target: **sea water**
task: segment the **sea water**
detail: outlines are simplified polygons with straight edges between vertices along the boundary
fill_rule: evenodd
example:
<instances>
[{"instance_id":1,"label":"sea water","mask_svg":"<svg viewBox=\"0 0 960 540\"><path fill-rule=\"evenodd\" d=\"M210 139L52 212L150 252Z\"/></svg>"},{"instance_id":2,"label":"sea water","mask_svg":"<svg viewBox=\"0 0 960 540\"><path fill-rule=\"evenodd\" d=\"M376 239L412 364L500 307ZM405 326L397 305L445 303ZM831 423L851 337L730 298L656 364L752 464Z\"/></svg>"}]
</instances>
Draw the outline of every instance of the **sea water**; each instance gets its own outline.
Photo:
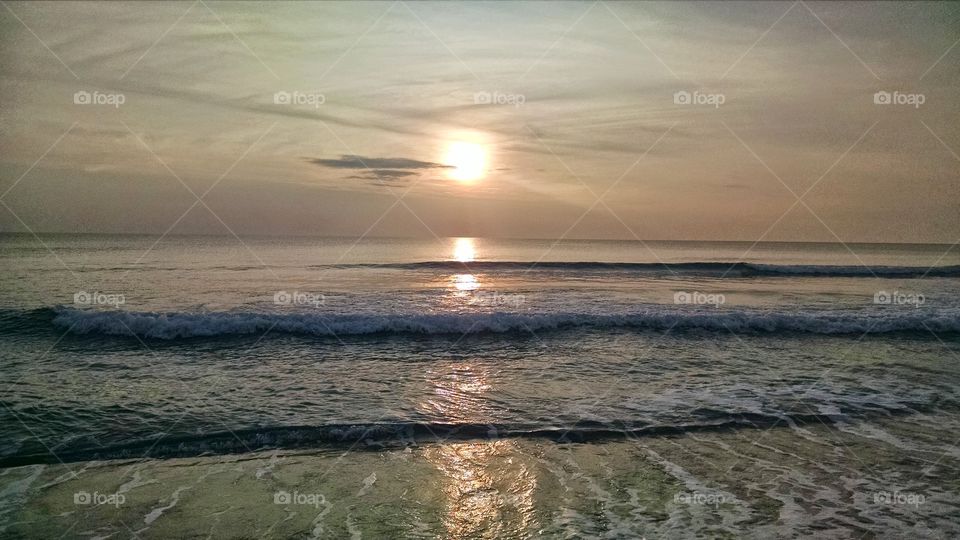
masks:
<instances>
[{"instance_id":1,"label":"sea water","mask_svg":"<svg viewBox=\"0 0 960 540\"><path fill-rule=\"evenodd\" d=\"M960 253L943 245L567 241L472 239L349 239L83 235L3 235L0 239L0 336L3 435L0 446L0 531L10 537L384 537L838 537L950 537L960 534L960 452L955 445L960 419Z\"/></svg>"}]
</instances>

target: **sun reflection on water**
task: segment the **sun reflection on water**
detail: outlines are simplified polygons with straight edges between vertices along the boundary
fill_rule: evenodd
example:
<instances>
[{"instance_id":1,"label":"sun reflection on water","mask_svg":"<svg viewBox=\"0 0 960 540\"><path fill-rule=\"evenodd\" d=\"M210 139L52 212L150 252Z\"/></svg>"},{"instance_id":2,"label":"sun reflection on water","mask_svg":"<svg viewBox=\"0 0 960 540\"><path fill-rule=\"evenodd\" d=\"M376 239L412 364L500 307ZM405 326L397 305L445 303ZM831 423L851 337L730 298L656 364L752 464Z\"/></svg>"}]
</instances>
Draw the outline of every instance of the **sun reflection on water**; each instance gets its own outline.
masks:
<instances>
[{"instance_id":1,"label":"sun reflection on water","mask_svg":"<svg viewBox=\"0 0 960 540\"><path fill-rule=\"evenodd\" d=\"M453 259L460 262L466 263L474 261L476 258L476 251L475 240L472 238L461 237L455 239L453 249Z\"/></svg>"},{"instance_id":2,"label":"sun reflection on water","mask_svg":"<svg viewBox=\"0 0 960 540\"><path fill-rule=\"evenodd\" d=\"M475 239L466 237L454 238L452 257L453 260L463 263L473 262L476 258L477 254L476 250ZM480 283L475 274L464 273L452 275L450 279L457 291L464 292L469 292L480 288Z\"/></svg>"},{"instance_id":3,"label":"sun reflection on water","mask_svg":"<svg viewBox=\"0 0 960 540\"><path fill-rule=\"evenodd\" d=\"M459 291L474 291L480 287L480 283L475 275L471 274L455 274L453 278L454 287Z\"/></svg>"},{"instance_id":4,"label":"sun reflection on water","mask_svg":"<svg viewBox=\"0 0 960 540\"><path fill-rule=\"evenodd\" d=\"M448 538L487 538L526 537L533 534L537 528L534 511L534 496L537 485L536 478L530 468L515 458L522 455L514 441L494 440L479 442L452 442L437 444L426 449L425 456L443 476L442 491L446 501L446 510L443 519Z\"/></svg>"},{"instance_id":5,"label":"sun reflection on water","mask_svg":"<svg viewBox=\"0 0 960 540\"><path fill-rule=\"evenodd\" d=\"M491 389L489 370L481 365L474 366L469 363L458 362L442 365L437 368L427 370L426 375L428 383L432 388L432 392L428 392L428 397L419 404L418 409L420 413L438 422L449 423L453 422L460 423L481 424L489 422L494 411L488 409L489 402L484 395Z\"/></svg>"},{"instance_id":6,"label":"sun reflection on water","mask_svg":"<svg viewBox=\"0 0 960 540\"><path fill-rule=\"evenodd\" d=\"M424 448L424 455L442 476L442 491L445 501L444 525L448 538L523 537L533 533L537 528L534 515L534 495L538 481L515 440L497 438L496 430L491 426L487 441L457 441L441 440ZM425 378L433 389L418 408L420 413L439 423L480 426L492 422L495 412L488 394L492 388L493 375L484 364L454 362L429 370Z\"/></svg>"}]
</instances>

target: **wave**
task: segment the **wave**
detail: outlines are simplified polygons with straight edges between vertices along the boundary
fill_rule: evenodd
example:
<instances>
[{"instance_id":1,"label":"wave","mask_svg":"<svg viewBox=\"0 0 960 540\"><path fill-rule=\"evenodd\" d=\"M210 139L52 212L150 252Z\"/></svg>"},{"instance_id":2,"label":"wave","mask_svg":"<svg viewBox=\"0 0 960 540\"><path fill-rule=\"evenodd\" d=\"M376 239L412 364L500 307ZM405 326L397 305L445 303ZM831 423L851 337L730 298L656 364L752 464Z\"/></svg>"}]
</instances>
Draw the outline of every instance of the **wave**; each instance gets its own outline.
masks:
<instances>
[{"instance_id":1,"label":"wave","mask_svg":"<svg viewBox=\"0 0 960 540\"><path fill-rule=\"evenodd\" d=\"M567 426L541 426L494 423L458 423L412 422L334 424L315 426L280 426L233 430L195 435L171 435L112 445L58 450L55 457L48 452L0 456L0 468L21 466L30 464L118 459L173 458L207 455L239 454L274 449L319 449L349 445L351 449L375 449L452 441L524 438L583 443L598 442L618 438L671 436L689 433L746 429L770 429L776 427L792 427L818 423L831 424L843 421L842 417L823 414L768 414L752 412L727 412L710 409L694 410L695 421L673 424L647 424L642 422L614 420L606 422L583 421ZM895 409L888 414L909 414Z\"/></svg>"},{"instance_id":2,"label":"wave","mask_svg":"<svg viewBox=\"0 0 960 540\"><path fill-rule=\"evenodd\" d=\"M888 266L781 265L738 262L734 263L712 262L660 263L582 262L484 261L465 262L445 260L404 263L372 263L313 265L308 268L318 269L337 268L345 269L352 268L449 271L460 272L501 271L611 271L662 273L692 275L700 274L743 277L758 276L852 277L879 277L883 278L926 277L960 277L960 266L936 266L932 267Z\"/></svg>"},{"instance_id":3,"label":"wave","mask_svg":"<svg viewBox=\"0 0 960 540\"><path fill-rule=\"evenodd\" d=\"M76 334L131 336L166 340L189 338L278 333L318 336L449 334L454 335L496 333L554 331L583 328L605 329L630 328L665 331L704 330L721 332L843 334L906 332L960 333L960 308L898 308L867 310L818 310L776 311L771 309L679 308L671 306L649 306L631 312L610 314L567 312L548 313L338 314L299 311L287 313L269 312L141 312L118 310L84 310L62 307L42 311L34 315L61 329Z\"/></svg>"}]
</instances>

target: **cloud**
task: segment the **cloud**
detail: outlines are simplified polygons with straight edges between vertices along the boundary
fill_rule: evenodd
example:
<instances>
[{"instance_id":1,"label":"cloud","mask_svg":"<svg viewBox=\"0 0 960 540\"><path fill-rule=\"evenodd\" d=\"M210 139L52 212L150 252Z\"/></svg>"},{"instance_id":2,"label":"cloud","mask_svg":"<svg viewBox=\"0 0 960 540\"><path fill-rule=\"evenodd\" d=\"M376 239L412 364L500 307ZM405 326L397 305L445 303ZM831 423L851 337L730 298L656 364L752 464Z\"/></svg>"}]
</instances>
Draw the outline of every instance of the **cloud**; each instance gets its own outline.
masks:
<instances>
[{"instance_id":1,"label":"cloud","mask_svg":"<svg viewBox=\"0 0 960 540\"><path fill-rule=\"evenodd\" d=\"M371 170L357 174L344 177L347 179L362 180L369 181L370 185L396 187L402 186L407 184L410 176L418 176L419 172L411 171L381 169L375 170Z\"/></svg>"},{"instance_id":2,"label":"cloud","mask_svg":"<svg viewBox=\"0 0 960 540\"><path fill-rule=\"evenodd\" d=\"M375 178L382 178L397 179L417 175L417 173L412 171L391 170L386 169L372 170L367 174L361 175L354 175L347 178L366 179Z\"/></svg>"},{"instance_id":3,"label":"cloud","mask_svg":"<svg viewBox=\"0 0 960 540\"><path fill-rule=\"evenodd\" d=\"M405 158L377 158L354 155L343 155L338 159L329 159L315 158L307 160L311 163L318 165L332 168L351 169L369 169L373 170L410 169L453 168L450 166L432 162L421 161ZM397 176L408 176L406 175L394 175Z\"/></svg>"},{"instance_id":4,"label":"cloud","mask_svg":"<svg viewBox=\"0 0 960 540\"><path fill-rule=\"evenodd\" d=\"M336 169L363 170L355 174L345 177L346 179L363 180L370 181L370 185L399 187L405 184L410 178L420 175L422 170L442 168L452 168L446 165L404 158L378 158L355 155L343 155L338 159L330 159L314 158L308 159L309 163Z\"/></svg>"}]
</instances>

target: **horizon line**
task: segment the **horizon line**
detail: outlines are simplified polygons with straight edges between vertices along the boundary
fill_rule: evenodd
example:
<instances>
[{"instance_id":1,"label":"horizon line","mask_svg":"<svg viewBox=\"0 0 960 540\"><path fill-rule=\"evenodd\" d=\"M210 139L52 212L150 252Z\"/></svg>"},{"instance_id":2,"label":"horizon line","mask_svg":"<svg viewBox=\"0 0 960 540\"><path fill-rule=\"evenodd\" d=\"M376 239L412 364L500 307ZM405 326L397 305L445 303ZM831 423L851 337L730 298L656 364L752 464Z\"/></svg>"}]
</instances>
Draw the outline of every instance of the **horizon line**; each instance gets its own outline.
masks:
<instances>
[{"instance_id":1,"label":"horizon line","mask_svg":"<svg viewBox=\"0 0 960 540\"><path fill-rule=\"evenodd\" d=\"M943 242L915 242L836 241L796 240L758 240L675 239L597 238L563 238L558 242L624 242L641 244L646 243L679 243L778 244L857 245L911 245L952 246L957 244L960 240L951 243ZM375 240L428 240L465 238L510 241L559 241L555 238L547 237L460 236L444 236L438 237L422 236L350 235L298 234L239 234L235 237L256 239L261 238L322 239ZM69 231L0 231L0 235L47 236L112 236L186 238L236 238L230 234L202 233L173 233L169 234L140 232L91 232Z\"/></svg>"}]
</instances>

